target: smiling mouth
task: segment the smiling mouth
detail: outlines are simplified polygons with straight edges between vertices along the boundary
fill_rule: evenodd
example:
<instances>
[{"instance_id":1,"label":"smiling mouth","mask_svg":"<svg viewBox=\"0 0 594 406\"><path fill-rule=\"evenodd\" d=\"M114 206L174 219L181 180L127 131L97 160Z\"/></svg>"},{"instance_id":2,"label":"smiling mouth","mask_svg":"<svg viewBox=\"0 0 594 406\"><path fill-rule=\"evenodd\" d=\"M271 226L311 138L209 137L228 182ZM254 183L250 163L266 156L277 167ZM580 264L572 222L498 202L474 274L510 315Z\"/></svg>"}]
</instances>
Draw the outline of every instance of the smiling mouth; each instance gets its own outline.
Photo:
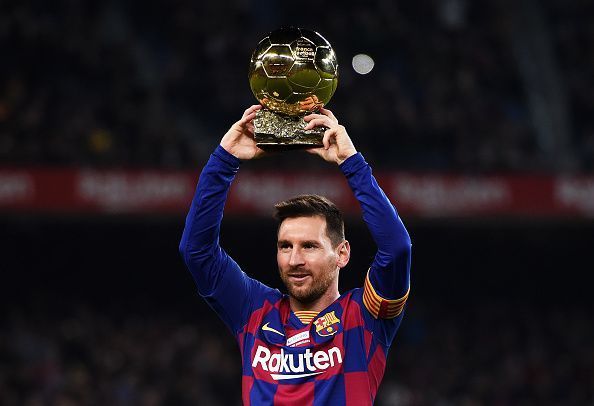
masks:
<instances>
[{"instance_id":1,"label":"smiling mouth","mask_svg":"<svg viewBox=\"0 0 594 406\"><path fill-rule=\"evenodd\" d=\"M307 274L289 274L288 277L290 281L297 283L301 283L305 281L311 275Z\"/></svg>"}]
</instances>

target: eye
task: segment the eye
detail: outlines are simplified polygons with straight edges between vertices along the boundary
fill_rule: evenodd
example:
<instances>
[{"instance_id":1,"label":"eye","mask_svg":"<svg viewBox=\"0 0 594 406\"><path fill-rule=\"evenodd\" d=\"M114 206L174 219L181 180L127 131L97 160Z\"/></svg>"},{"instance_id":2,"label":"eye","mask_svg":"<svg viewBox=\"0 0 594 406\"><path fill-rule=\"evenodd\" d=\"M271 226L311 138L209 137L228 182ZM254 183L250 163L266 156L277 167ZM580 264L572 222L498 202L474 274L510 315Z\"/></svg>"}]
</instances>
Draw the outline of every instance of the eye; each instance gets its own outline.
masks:
<instances>
[{"instance_id":1,"label":"eye","mask_svg":"<svg viewBox=\"0 0 594 406\"><path fill-rule=\"evenodd\" d=\"M285 242L281 242L280 244L279 242L277 246L279 251L286 251L292 249L291 244Z\"/></svg>"},{"instance_id":2,"label":"eye","mask_svg":"<svg viewBox=\"0 0 594 406\"><path fill-rule=\"evenodd\" d=\"M304 249L312 249L316 248L316 244L312 243L307 242L309 243L304 243L303 246Z\"/></svg>"}]
</instances>

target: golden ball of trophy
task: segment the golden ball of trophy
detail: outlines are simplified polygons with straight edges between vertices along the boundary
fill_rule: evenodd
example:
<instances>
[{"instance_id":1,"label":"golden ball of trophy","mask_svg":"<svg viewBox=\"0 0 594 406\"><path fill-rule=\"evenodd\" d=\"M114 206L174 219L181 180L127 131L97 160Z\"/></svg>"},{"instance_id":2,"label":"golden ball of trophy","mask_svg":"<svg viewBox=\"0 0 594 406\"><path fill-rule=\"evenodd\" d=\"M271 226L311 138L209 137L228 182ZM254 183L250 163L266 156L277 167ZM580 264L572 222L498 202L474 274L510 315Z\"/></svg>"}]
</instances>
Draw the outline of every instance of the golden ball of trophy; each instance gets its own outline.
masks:
<instances>
[{"instance_id":1,"label":"golden ball of trophy","mask_svg":"<svg viewBox=\"0 0 594 406\"><path fill-rule=\"evenodd\" d=\"M307 131L303 130L306 124L302 117L316 111L327 104L336 90L338 82L338 65L336 55L329 42L317 32L301 28L289 27L273 31L260 41L251 57L249 72L249 81L252 92L264 108L260 110L254 122L256 141L260 147L303 148L321 146L324 128L319 127Z\"/></svg>"}]
</instances>

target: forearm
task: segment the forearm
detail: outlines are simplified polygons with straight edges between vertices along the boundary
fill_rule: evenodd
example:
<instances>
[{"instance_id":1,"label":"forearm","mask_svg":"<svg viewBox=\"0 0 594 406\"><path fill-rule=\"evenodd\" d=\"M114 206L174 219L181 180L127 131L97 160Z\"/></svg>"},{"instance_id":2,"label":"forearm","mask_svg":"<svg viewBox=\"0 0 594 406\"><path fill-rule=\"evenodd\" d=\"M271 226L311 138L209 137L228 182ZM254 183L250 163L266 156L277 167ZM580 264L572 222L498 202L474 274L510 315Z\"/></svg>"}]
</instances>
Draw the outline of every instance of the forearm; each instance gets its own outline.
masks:
<instances>
[{"instance_id":1,"label":"forearm","mask_svg":"<svg viewBox=\"0 0 594 406\"><path fill-rule=\"evenodd\" d=\"M206 280L210 275L202 269L207 266L211 267L213 261L222 261L224 254L219 246L219 236L224 207L230 186L239 168L240 161L219 146L213 153L202 171L186 220L185 226L179 248L184 260L200 288L205 288L213 283L212 279Z\"/></svg>"},{"instance_id":2,"label":"forearm","mask_svg":"<svg viewBox=\"0 0 594 406\"><path fill-rule=\"evenodd\" d=\"M254 298L266 298L271 289L246 275L239 266L219 245L219 236L224 207L231 184L239 168L240 160L219 146L213 153L201 174L186 222L180 245L180 252L197 285L199 292L235 335L245 323L254 306L261 303L254 303Z\"/></svg>"},{"instance_id":3,"label":"forearm","mask_svg":"<svg viewBox=\"0 0 594 406\"><path fill-rule=\"evenodd\" d=\"M372 173L371 169L359 153L348 158L340 167L348 180L349 184L361 206L363 213L363 218L367 225L378 249L369 274L370 279L378 294L385 298L392 299L403 297L407 293L409 286L411 243L409 235L396 210L378 184Z\"/></svg>"}]
</instances>

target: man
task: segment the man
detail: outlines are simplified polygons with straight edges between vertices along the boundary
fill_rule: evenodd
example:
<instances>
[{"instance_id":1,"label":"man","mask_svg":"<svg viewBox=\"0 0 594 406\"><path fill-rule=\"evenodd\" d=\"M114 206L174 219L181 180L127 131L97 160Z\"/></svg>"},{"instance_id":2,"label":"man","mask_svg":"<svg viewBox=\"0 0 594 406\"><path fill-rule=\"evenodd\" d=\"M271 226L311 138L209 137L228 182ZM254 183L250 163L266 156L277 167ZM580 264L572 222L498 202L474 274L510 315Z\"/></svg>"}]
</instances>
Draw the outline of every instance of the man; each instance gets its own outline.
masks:
<instances>
[{"instance_id":1,"label":"man","mask_svg":"<svg viewBox=\"0 0 594 406\"><path fill-rule=\"evenodd\" d=\"M242 398L245 405L371 405L384 373L387 352L400 324L409 289L410 239L394 208L377 184L369 166L355 148L345 129L327 108L305 117L308 129L318 126L326 126L322 147L308 151L340 166L363 210L363 216L378 247L378 251L367 273L363 287L341 294L338 290L339 271L347 265L350 255L350 246L344 235L342 216L336 206L323 197L312 195L301 196L275 205L278 222L277 260L281 278L289 293L285 295L247 276L218 244L224 205L231 183L242 161L259 157L264 153L254 142L252 121L260 105L247 108L240 120L230 128L202 171L187 219L180 246L180 251L197 284L199 292L233 332L239 344L243 362Z\"/></svg>"}]
</instances>

